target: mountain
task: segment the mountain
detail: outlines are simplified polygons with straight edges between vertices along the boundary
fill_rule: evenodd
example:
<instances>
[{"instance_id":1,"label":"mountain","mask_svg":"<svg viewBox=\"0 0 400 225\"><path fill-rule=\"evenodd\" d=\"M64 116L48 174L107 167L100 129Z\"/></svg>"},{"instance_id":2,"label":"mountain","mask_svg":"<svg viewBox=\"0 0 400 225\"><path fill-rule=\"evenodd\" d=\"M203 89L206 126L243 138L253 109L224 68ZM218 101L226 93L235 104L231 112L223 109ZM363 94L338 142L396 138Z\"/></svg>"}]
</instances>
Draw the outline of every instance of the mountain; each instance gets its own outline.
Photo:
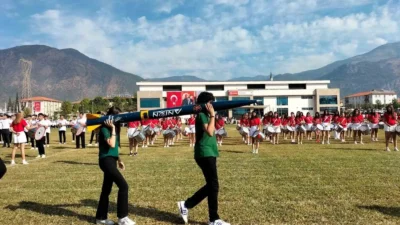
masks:
<instances>
[{"instance_id":1,"label":"mountain","mask_svg":"<svg viewBox=\"0 0 400 225\"><path fill-rule=\"evenodd\" d=\"M185 75L181 75L183 76L174 76L162 78L146 79L148 81L158 81L163 82L161 81L170 82L185 82L189 81L198 82L207 81L204 79L202 79L195 76Z\"/></svg>"},{"instance_id":2,"label":"mountain","mask_svg":"<svg viewBox=\"0 0 400 225\"><path fill-rule=\"evenodd\" d=\"M348 59L337 61L318 69L292 74L287 73L283 74L274 75L274 81L300 80L331 80L330 88L340 88L342 97L346 96L353 93L377 89L394 90L400 97L400 89L398 88L400 85L400 42L396 42L383 45L376 48L371 51L364 54L352 57ZM230 81L270 81L270 75L258 75L253 77L240 77L231 79ZM188 81L196 81L196 79L201 79L196 77L192 80L185 80ZM169 78L164 78L164 81L168 81Z\"/></svg>"},{"instance_id":3,"label":"mountain","mask_svg":"<svg viewBox=\"0 0 400 225\"><path fill-rule=\"evenodd\" d=\"M21 92L23 78L19 61L22 58L32 62L31 78L31 86L32 96L45 96L60 100L68 100L73 101L85 98L92 98L96 96L102 96L116 94L134 94L138 89L135 83L144 79L136 75L124 72L109 65L94 59L88 57L74 49L57 49L42 45L29 45L0 50L0 90L0 101L6 101L10 95L14 100L16 91Z\"/></svg>"}]
</instances>

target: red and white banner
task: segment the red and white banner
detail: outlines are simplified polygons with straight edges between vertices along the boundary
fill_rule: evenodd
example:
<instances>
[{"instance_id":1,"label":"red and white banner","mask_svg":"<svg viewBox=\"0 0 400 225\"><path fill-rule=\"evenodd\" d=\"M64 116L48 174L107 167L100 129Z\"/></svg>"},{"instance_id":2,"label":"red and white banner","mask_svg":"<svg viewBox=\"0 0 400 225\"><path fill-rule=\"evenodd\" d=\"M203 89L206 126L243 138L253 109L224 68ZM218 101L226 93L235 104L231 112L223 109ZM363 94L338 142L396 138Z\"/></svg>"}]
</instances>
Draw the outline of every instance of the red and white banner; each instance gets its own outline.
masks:
<instances>
[{"instance_id":1,"label":"red and white banner","mask_svg":"<svg viewBox=\"0 0 400 225\"><path fill-rule=\"evenodd\" d=\"M180 91L175 91L177 92L167 92L167 108L169 108L178 107L182 105L182 96Z\"/></svg>"},{"instance_id":2,"label":"red and white banner","mask_svg":"<svg viewBox=\"0 0 400 225\"><path fill-rule=\"evenodd\" d=\"M41 103L39 102L34 102L34 105L33 110L36 112L40 112L41 108Z\"/></svg>"},{"instance_id":3,"label":"red and white banner","mask_svg":"<svg viewBox=\"0 0 400 225\"><path fill-rule=\"evenodd\" d=\"M167 108L170 108L183 106L190 105L194 105L196 101L196 92L194 91L175 91L171 92L167 92Z\"/></svg>"}]
</instances>

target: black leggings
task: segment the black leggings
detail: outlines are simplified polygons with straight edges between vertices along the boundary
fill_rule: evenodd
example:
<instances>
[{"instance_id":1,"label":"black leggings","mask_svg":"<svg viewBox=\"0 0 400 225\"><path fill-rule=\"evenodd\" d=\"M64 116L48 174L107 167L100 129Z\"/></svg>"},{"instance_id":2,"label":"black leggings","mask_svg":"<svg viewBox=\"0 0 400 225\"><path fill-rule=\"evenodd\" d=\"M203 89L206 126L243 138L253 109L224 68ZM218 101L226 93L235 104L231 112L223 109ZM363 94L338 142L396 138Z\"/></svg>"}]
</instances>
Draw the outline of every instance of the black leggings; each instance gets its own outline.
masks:
<instances>
[{"instance_id":1,"label":"black leggings","mask_svg":"<svg viewBox=\"0 0 400 225\"><path fill-rule=\"evenodd\" d=\"M11 143L10 137L10 133L9 129L2 129L1 132L3 139L3 147L10 147L10 141Z\"/></svg>"},{"instance_id":2,"label":"black leggings","mask_svg":"<svg viewBox=\"0 0 400 225\"><path fill-rule=\"evenodd\" d=\"M76 136L76 148L80 148L80 144L82 147L83 148L85 148L85 132L80 133L82 134Z\"/></svg>"},{"instance_id":3,"label":"black leggings","mask_svg":"<svg viewBox=\"0 0 400 225\"><path fill-rule=\"evenodd\" d=\"M62 143L66 143L66 136L65 131L59 131L59 142Z\"/></svg>"},{"instance_id":4,"label":"black leggings","mask_svg":"<svg viewBox=\"0 0 400 225\"><path fill-rule=\"evenodd\" d=\"M208 202L209 214L209 218L210 222L214 222L216 220L220 219L218 213L218 199L219 185L216 164L216 157L207 157L203 158L195 158L196 162L202 171L206 181L206 185L201 188L191 197L186 200L185 205L189 210L194 207L207 197Z\"/></svg>"},{"instance_id":5,"label":"black leggings","mask_svg":"<svg viewBox=\"0 0 400 225\"><path fill-rule=\"evenodd\" d=\"M36 140L36 146L38 149L39 156L40 155L45 155L45 149L44 147L45 143L45 139L44 137L40 140Z\"/></svg>"},{"instance_id":6,"label":"black leggings","mask_svg":"<svg viewBox=\"0 0 400 225\"><path fill-rule=\"evenodd\" d=\"M0 157L0 179L4 176L7 171L7 169L4 163Z\"/></svg>"},{"instance_id":7,"label":"black leggings","mask_svg":"<svg viewBox=\"0 0 400 225\"><path fill-rule=\"evenodd\" d=\"M95 136L95 143L98 143L98 133L96 133L93 131L92 130L90 141L90 143L91 145Z\"/></svg>"},{"instance_id":8,"label":"black leggings","mask_svg":"<svg viewBox=\"0 0 400 225\"><path fill-rule=\"evenodd\" d=\"M119 189L118 191L117 206L117 214L118 218L123 218L128 216L128 185L124 178L117 168L117 159L113 157L107 157L99 159L99 165L104 174L104 178L99 202L96 214L96 219L103 220L107 219L108 210L109 204L109 196L111 192L113 183L116 183Z\"/></svg>"},{"instance_id":9,"label":"black leggings","mask_svg":"<svg viewBox=\"0 0 400 225\"><path fill-rule=\"evenodd\" d=\"M46 131L46 136L45 141L47 144L48 145L49 145L50 139L50 133L47 133ZM45 144L45 143L44 142L44 144Z\"/></svg>"}]
</instances>

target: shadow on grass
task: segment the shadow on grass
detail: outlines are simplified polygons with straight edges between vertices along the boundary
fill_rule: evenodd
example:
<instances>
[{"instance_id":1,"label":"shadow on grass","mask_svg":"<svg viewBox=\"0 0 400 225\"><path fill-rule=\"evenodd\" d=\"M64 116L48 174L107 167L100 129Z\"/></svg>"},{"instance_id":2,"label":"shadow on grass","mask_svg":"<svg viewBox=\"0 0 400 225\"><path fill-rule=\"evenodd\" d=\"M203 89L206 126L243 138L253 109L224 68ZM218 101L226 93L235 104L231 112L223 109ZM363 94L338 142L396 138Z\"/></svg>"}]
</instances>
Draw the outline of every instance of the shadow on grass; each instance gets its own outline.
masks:
<instances>
[{"instance_id":1,"label":"shadow on grass","mask_svg":"<svg viewBox=\"0 0 400 225\"><path fill-rule=\"evenodd\" d=\"M77 218L82 221L85 221L92 224L95 220L95 215L90 216L86 215L83 215L65 208L68 207L90 207L97 210L98 203L96 200L90 199L83 199L80 204L61 204L55 205L45 204L28 201L22 201L17 205L9 205L4 208L13 211L20 209L27 210L51 216L73 217ZM133 215L149 218L162 222L165 222L173 224L184 224L178 214L168 212L159 210L155 208L136 206L129 204L129 211ZM111 201L109 207L109 212L116 212L117 204ZM194 221L192 221L191 224L202 225L208 224Z\"/></svg>"},{"instance_id":2,"label":"shadow on grass","mask_svg":"<svg viewBox=\"0 0 400 225\"><path fill-rule=\"evenodd\" d=\"M361 209L365 209L375 211L377 211L383 214L396 217L400 217L400 207L389 207L381 206L377 205L365 206L358 205L357 207Z\"/></svg>"},{"instance_id":3,"label":"shadow on grass","mask_svg":"<svg viewBox=\"0 0 400 225\"><path fill-rule=\"evenodd\" d=\"M53 147L50 148L56 150L61 150L72 149L72 147L62 146L55 146Z\"/></svg>"},{"instance_id":4,"label":"shadow on grass","mask_svg":"<svg viewBox=\"0 0 400 225\"><path fill-rule=\"evenodd\" d=\"M68 161L56 161L53 163L61 163L75 165L96 165L97 167L98 163L86 163L82 162Z\"/></svg>"},{"instance_id":5,"label":"shadow on grass","mask_svg":"<svg viewBox=\"0 0 400 225\"><path fill-rule=\"evenodd\" d=\"M370 148L325 148L327 149L336 150L351 151L377 151L376 149Z\"/></svg>"},{"instance_id":6,"label":"shadow on grass","mask_svg":"<svg viewBox=\"0 0 400 225\"><path fill-rule=\"evenodd\" d=\"M220 150L218 151L232 153L243 154L250 153L248 151L246 152L242 151L228 150Z\"/></svg>"}]
</instances>

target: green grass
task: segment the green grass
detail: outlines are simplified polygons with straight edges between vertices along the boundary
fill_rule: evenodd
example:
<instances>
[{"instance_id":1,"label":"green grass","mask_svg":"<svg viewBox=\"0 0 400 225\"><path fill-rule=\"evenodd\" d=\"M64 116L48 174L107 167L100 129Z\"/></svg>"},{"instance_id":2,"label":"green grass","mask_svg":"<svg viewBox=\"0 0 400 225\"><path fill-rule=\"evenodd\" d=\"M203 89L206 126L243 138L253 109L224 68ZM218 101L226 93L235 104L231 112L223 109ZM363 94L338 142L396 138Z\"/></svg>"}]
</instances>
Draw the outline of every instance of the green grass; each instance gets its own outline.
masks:
<instances>
[{"instance_id":1,"label":"green grass","mask_svg":"<svg viewBox=\"0 0 400 225\"><path fill-rule=\"evenodd\" d=\"M220 187L219 204L221 217L234 224L400 224L400 177L400 153L383 151L384 147L382 130L380 130L380 143L371 143L367 137L364 145L355 145L350 142L344 144L332 141L331 145L323 145L305 141L304 145L295 145L282 141L280 145L276 146L263 142L257 155L251 154L250 147L241 143L237 132L231 126L228 131L230 135L220 148L221 156L218 160ZM37 151L27 150L30 164L26 166L21 164L21 159L17 158L18 165L8 168L8 172L0 182L0 223L7 224L88 224L93 223L102 182L102 173L97 164L97 148L91 147L85 150L75 150L68 133L68 145L59 145L56 141L56 131L52 131L52 143L46 154L49 158L36 160ZM169 149L152 146L146 149L140 149L137 157L128 157L127 139L124 135L121 153L127 167L123 173L129 185L130 216L139 224L182 224L177 212L176 201L186 199L205 183L201 173L193 159L193 151L186 140ZM207 201L203 201L198 207L190 211L191 224L206 224L208 220ZM110 199L111 203L109 218L116 220L116 196L117 188L115 185ZM0 156L9 164L11 149L0 149ZM161 146L161 138L155 146Z\"/></svg>"}]
</instances>

